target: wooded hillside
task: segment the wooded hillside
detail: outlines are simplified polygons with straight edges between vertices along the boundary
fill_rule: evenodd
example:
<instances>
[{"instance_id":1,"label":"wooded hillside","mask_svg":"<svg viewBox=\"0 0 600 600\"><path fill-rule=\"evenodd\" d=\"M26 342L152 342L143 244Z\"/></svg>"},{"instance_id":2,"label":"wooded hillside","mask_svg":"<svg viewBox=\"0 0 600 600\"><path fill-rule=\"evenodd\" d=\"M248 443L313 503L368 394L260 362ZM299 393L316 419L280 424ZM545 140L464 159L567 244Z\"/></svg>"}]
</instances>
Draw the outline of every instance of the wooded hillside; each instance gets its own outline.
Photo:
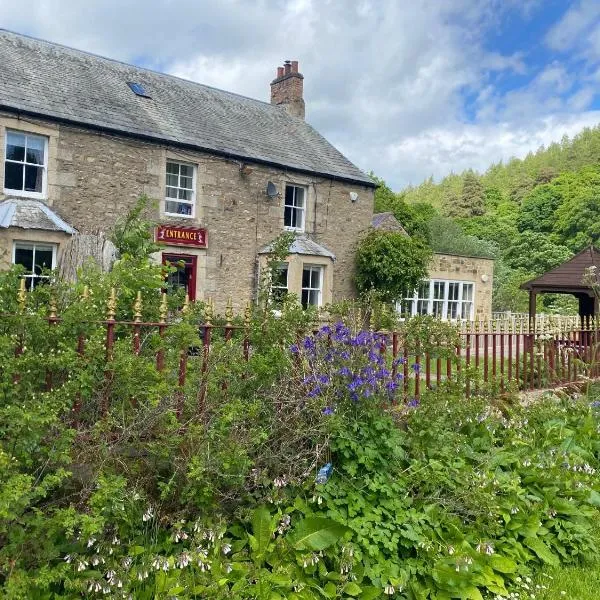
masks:
<instances>
[{"instance_id":1,"label":"wooded hillside","mask_svg":"<svg viewBox=\"0 0 600 600\"><path fill-rule=\"evenodd\" d=\"M600 127L584 130L572 139L566 138L525 157L493 165L483 174L470 170L457 174L451 174L435 184L431 178L420 185L394 193L379 179L381 185L376 194L376 211L392 211L411 235L425 237L434 251L489 256L496 258L494 301L494 310L525 311L527 304L526 294L518 289L521 283L557 265L591 243L596 243L600 234ZM540 309L547 312L572 312L576 306L570 296L548 296L542 298Z\"/></svg>"}]
</instances>

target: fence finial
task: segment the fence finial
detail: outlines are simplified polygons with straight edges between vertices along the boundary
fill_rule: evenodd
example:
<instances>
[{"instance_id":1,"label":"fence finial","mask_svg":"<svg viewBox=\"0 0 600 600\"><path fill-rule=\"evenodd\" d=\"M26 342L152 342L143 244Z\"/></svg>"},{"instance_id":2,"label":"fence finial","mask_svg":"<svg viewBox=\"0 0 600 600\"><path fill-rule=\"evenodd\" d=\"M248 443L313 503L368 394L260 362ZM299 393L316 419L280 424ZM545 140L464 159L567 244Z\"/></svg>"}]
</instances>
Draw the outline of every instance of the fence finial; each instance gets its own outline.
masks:
<instances>
[{"instance_id":1,"label":"fence finial","mask_svg":"<svg viewBox=\"0 0 600 600\"><path fill-rule=\"evenodd\" d=\"M251 311L250 302L248 301L245 308L244 313L244 327L247 331L250 327L251 319Z\"/></svg>"},{"instance_id":2,"label":"fence finial","mask_svg":"<svg viewBox=\"0 0 600 600\"><path fill-rule=\"evenodd\" d=\"M26 300L26 283L24 278L20 279L19 289L17 295L17 299L19 306L20 312L24 312Z\"/></svg>"},{"instance_id":3,"label":"fence finial","mask_svg":"<svg viewBox=\"0 0 600 600\"><path fill-rule=\"evenodd\" d=\"M107 320L111 321L115 319L116 313L116 291L114 287L112 287L110 293L109 297L107 301Z\"/></svg>"},{"instance_id":4,"label":"fence finial","mask_svg":"<svg viewBox=\"0 0 600 600\"><path fill-rule=\"evenodd\" d=\"M232 300L231 296L229 296L225 310L226 326L229 327L232 325L233 315L233 309Z\"/></svg>"},{"instance_id":5,"label":"fence finial","mask_svg":"<svg viewBox=\"0 0 600 600\"><path fill-rule=\"evenodd\" d=\"M52 294L50 298L49 305L49 319L57 319L57 303L56 298L54 294Z\"/></svg>"},{"instance_id":6,"label":"fence finial","mask_svg":"<svg viewBox=\"0 0 600 600\"><path fill-rule=\"evenodd\" d=\"M142 294L140 290L137 293L136 299L133 306L134 314L134 323L140 323L142 318Z\"/></svg>"},{"instance_id":7,"label":"fence finial","mask_svg":"<svg viewBox=\"0 0 600 600\"><path fill-rule=\"evenodd\" d=\"M168 314L167 294L163 291L161 295L161 300L159 310L159 322L162 324L166 323L167 314Z\"/></svg>"},{"instance_id":8,"label":"fence finial","mask_svg":"<svg viewBox=\"0 0 600 600\"><path fill-rule=\"evenodd\" d=\"M205 312L205 322L208 326L212 325L213 315L213 303L211 298L208 298L206 303Z\"/></svg>"}]
</instances>

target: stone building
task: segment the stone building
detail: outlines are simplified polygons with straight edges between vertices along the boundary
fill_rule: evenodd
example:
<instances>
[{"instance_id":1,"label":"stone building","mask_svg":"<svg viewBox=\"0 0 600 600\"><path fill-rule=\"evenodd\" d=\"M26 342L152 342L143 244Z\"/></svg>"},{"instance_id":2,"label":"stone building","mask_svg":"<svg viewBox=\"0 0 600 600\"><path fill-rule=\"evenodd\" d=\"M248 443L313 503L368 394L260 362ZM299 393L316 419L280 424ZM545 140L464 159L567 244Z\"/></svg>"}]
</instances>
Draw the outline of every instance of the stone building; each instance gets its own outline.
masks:
<instances>
[{"instance_id":1,"label":"stone building","mask_svg":"<svg viewBox=\"0 0 600 600\"><path fill-rule=\"evenodd\" d=\"M434 253L429 268L429 277L419 285L418 289L399 303L399 310L404 316L423 315L432 315L449 320L472 320L491 317L494 260L487 258ZM391 212L373 214L371 226L378 229L398 232L408 235L399 222Z\"/></svg>"},{"instance_id":2,"label":"stone building","mask_svg":"<svg viewBox=\"0 0 600 600\"><path fill-rule=\"evenodd\" d=\"M192 299L212 298L220 311L230 296L238 309L255 296L261 252L284 231L294 231L297 237L279 285L298 295L305 304L323 304L355 295L353 281L355 245L358 235L369 226L373 211L373 182L304 121L303 79L296 61L287 61L271 83L271 104L174 77L6 31L0 30L0 238L1 262L23 264L33 287L44 267L56 268L71 236L110 230L116 219L132 208L141 193L157 200L157 239L164 244L160 260L178 264L172 283L185 287Z\"/></svg>"}]
</instances>

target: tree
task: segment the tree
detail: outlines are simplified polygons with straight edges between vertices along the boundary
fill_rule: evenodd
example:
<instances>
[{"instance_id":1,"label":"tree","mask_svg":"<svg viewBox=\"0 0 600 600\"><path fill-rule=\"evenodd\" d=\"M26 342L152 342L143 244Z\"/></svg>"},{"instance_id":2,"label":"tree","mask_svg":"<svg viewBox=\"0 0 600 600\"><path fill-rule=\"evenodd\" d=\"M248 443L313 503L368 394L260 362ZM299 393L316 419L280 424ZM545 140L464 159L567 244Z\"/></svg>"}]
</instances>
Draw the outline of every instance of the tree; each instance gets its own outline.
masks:
<instances>
[{"instance_id":1,"label":"tree","mask_svg":"<svg viewBox=\"0 0 600 600\"><path fill-rule=\"evenodd\" d=\"M485 213L485 190L478 175L472 171L467 171L464 176L463 181L463 188L457 204L449 209L450 216L467 217L482 215Z\"/></svg>"},{"instance_id":2,"label":"tree","mask_svg":"<svg viewBox=\"0 0 600 600\"><path fill-rule=\"evenodd\" d=\"M356 284L360 293L367 293L373 291L385 302L392 302L401 298L406 294L406 290L415 289L420 281L428 276L427 268L431 257L431 251L424 241L418 238L411 238L399 232L380 231L371 229L359 243L357 251Z\"/></svg>"},{"instance_id":3,"label":"tree","mask_svg":"<svg viewBox=\"0 0 600 600\"><path fill-rule=\"evenodd\" d=\"M447 217L438 216L432 219L429 224L429 238L431 241L431 247L435 252L494 258L498 253L498 247L493 243L489 241L480 239L474 236L466 234L457 222Z\"/></svg>"},{"instance_id":4,"label":"tree","mask_svg":"<svg viewBox=\"0 0 600 600\"><path fill-rule=\"evenodd\" d=\"M535 275L540 275L571 258L572 253L566 246L554 243L547 235L531 231L527 231L519 235L511 244L503 254L503 258L508 268L530 272Z\"/></svg>"},{"instance_id":5,"label":"tree","mask_svg":"<svg viewBox=\"0 0 600 600\"><path fill-rule=\"evenodd\" d=\"M526 231L543 232L549 233L553 230L555 218L555 212L562 202L562 196L558 187L552 184L543 184L535 187L523 200L517 219L517 225L520 232Z\"/></svg>"}]
</instances>

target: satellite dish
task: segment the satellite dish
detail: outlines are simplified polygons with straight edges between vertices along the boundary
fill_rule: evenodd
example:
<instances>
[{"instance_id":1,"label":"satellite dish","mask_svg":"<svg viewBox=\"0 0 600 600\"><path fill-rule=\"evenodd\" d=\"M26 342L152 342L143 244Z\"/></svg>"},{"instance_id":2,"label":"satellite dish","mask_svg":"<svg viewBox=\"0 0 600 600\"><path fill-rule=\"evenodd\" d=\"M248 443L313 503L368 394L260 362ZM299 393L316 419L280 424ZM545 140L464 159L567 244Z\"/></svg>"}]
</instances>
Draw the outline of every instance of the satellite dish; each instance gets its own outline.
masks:
<instances>
[{"instance_id":1,"label":"satellite dish","mask_svg":"<svg viewBox=\"0 0 600 600\"><path fill-rule=\"evenodd\" d=\"M270 199L277 198L278 194L277 188L273 182L269 181L268 181L267 185L266 194Z\"/></svg>"}]
</instances>

